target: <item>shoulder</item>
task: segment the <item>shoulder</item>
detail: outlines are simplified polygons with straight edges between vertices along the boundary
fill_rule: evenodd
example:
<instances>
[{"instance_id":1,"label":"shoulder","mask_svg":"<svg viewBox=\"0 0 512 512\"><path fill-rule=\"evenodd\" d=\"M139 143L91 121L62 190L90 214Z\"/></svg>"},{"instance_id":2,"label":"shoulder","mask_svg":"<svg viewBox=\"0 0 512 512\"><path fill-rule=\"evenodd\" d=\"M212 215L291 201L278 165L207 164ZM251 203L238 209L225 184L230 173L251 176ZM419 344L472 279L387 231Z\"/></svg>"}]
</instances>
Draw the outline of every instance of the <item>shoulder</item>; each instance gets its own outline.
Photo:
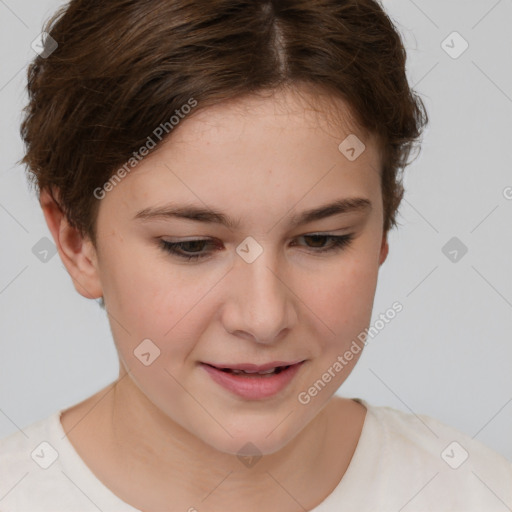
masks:
<instances>
[{"instance_id":1,"label":"shoulder","mask_svg":"<svg viewBox=\"0 0 512 512\"><path fill-rule=\"evenodd\" d=\"M368 426L381 448L373 447L379 454L377 464L381 463L381 471L386 471L389 477L387 481L389 486L396 487L396 495L401 494L403 500L408 497L418 504L419 510L423 510L419 504L425 503L426 511L430 505L440 507L444 510L508 510L512 505L512 463L504 457L471 436L428 415L404 412L390 407L374 406L362 401L368 412Z\"/></svg>"},{"instance_id":2,"label":"shoulder","mask_svg":"<svg viewBox=\"0 0 512 512\"><path fill-rule=\"evenodd\" d=\"M512 463L477 439L437 419L425 414L409 413L389 407L367 405L368 409L382 426L390 442L401 446L405 450L411 448L424 458L444 461L449 467L461 466L467 462L481 463L491 462L506 471L512 470Z\"/></svg>"},{"instance_id":3,"label":"shoulder","mask_svg":"<svg viewBox=\"0 0 512 512\"><path fill-rule=\"evenodd\" d=\"M0 502L0 511L5 512L27 510L45 510L44 505L51 503L55 504L55 494L66 489L66 484L59 458L61 440L58 434L59 411L48 416L12 434L0 439L0 494L2 498ZM67 485L71 484L68 479Z\"/></svg>"},{"instance_id":4,"label":"shoulder","mask_svg":"<svg viewBox=\"0 0 512 512\"><path fill-rule=\"evenodd\" d=\"M24 469L28 471L34 467L49 467L50 463L55 455L50 448L52 448L48 441L44 442L44 439L51 437L51 427L57 420L57 413L53 414L1 439L0 440L0 479L4 479L14 471Z\"/></svg>"}]
</instances>

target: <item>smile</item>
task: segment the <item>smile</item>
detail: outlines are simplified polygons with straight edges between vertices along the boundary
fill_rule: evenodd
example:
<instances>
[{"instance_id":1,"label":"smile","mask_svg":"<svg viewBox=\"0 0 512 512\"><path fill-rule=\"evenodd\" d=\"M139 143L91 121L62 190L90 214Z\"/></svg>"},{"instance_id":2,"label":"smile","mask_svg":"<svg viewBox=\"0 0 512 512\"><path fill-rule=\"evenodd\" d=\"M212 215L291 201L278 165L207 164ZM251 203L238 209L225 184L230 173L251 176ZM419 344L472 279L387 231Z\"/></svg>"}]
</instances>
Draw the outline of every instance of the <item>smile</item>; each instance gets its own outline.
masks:
<instances>
[{"instance_id":1,"label":"smile","mask_svg":"<svg viewBox=\"0 0 512 512\"><path fill-rule=\"evenodd\" d=\"M301 361L293 364L275 366L264 369L258 369L255 364L253 369L249 369L218 367L205 363L201 363L201 367L203 367L214 382L230 392L247 399L254 400L267 398L275 395L286 388L293 379L305 361Z\"/></svg>"}]
</instances>

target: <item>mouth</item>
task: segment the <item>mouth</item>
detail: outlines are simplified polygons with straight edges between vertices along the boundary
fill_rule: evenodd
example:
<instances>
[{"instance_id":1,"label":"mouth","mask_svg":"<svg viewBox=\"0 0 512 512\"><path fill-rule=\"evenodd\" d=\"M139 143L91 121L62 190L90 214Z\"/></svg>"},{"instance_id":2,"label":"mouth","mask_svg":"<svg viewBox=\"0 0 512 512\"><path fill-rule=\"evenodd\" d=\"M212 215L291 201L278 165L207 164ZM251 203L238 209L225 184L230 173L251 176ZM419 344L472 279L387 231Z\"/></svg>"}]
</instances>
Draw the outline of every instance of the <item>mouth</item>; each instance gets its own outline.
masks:
<instances>
[{"instance_id":1,"label":"mouth","mask_svg":"<svg viewBox=\"0 0 512 512\"><path fill-rule=\"evenodd\" d=\"M258 366L253 364L220 365L214 365L210 363L201 363L201 365L215 382L223 388L235 394L244 398L253 400L267 398L275 395L286 388L293 379L305 361L304 360L296 362L284 363L280 361Z\"/></svg>"},{"instance_id":2,"label":"mouth","mask_svg":"<svg viewBox=\"0 0 512 512\"><path fill-rule=\"evenodd\" d=\"M230 365L228 364L222 364L202 363L224 372L244 376L252 375L250 376L259 376L276 375L286 370L295 365L302 363L303 361L287 362L276 361L261 365L256 365L249 363L243 363Z\"/></svg>"}]
</instances>

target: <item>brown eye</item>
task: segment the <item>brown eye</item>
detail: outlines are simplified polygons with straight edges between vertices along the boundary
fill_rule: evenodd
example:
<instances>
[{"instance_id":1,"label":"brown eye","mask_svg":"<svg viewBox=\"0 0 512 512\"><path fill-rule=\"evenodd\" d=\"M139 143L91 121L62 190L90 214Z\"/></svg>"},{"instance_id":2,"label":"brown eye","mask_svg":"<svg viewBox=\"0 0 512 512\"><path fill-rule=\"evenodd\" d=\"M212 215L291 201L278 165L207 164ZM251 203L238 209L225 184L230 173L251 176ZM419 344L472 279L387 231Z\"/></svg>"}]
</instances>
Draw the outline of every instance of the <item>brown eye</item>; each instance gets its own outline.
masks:
<instances>
[{"instance_id":1,"label":"brown eye","mask_svg":"<svg viewBox=\"0 0 512 512\"><path fill-rule=\"evenodd\" d=\"M206 244L214 245L209 239L198 239L196 240L192 240L177 242L169 242L164 240L160 240L160 247L167 252L187 260L194 260L207 257L211 254L207 252L202 252Z\"/></svg>"},{"instance_id":2,"label":"brown eye","mask_svg":"<svg viewBox=\"0 0 512 512\"><path fill-rule=\"evenodd\" d=\"M312 241L312 246L308 241L308 248L315 249L313 252L317 252L319 253L335 251L340 250L345 247L348 246L354 237L354 234L349 234L340 236L320 234L312 234L308 235L304 235L300 238L304 238L306 240ZM332 242L325 248L325 242L329 240Z\"/></svg>"},{"instance_id":3,"label":"brown eye","mask_svg":"<svg viewBox=\"0 0 512 512\"><path fill-rule=\"evenodd\" d=\"M322 248L325 246L325 242L328 240L328 236L318 235L305 235L304 238L305 239L310 241L308 243L312 241L313 242L312 246L311 243L309 246L313 248Z\"/></svg>"}]
</instances>

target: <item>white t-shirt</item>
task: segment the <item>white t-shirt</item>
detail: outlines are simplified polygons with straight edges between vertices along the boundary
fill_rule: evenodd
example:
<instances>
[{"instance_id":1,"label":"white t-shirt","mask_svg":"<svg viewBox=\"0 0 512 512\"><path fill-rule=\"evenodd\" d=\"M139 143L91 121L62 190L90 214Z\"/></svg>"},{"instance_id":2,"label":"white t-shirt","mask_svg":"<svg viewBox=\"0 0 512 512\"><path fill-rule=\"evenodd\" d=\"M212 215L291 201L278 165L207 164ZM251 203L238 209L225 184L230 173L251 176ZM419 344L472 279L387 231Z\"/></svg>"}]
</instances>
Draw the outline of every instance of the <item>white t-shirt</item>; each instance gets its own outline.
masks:
<instances>
[{"instance_id":1,"label":"white t-shirt","mask_svg":"<svg viewBox=\"0 0 512 512\"><path fill-rule=\"evenodd\" d=\"M349 466L341 481L331 494L312 511L317 512L449 512L504 512L512 510L512 463L505 458L471 437L428 416L408 414L388 407L372 406L362 399L356 399L368 409L359 441ZM66 436L60 421L61 410L0 441L0 512L141 512L112 493L92 472L79 456ZM343 442L343 432L340 430L340 447ZM195 508L201 512L199 503Z\"/></svg>"}]
</instances>

